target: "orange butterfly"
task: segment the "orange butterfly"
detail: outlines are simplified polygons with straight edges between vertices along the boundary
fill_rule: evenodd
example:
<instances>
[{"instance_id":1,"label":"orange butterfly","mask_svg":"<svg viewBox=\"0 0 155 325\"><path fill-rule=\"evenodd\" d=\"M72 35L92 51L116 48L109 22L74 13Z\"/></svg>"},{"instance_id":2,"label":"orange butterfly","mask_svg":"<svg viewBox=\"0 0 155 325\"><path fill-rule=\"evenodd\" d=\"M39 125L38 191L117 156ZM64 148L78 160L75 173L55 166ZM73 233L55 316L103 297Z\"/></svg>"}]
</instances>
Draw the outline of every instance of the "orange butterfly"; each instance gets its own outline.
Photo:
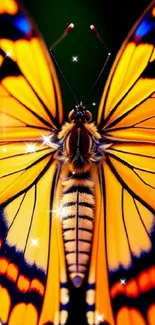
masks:
<instances>
[{"instance_id":1,"label":"orange butterfly","mask_svg":"<svg viewBox=\"0 0 155 325\"><path fill-rule=\"evenodd\" d=\"M115 325L155 325L155 244L154 225L155 203L155 59L155 1L153 1L134 27L119 52L111 72L100 103L97 121L97 125L91 122L92 115L81 103L69 113L69 123L64 122L61 96L55 70L48 52L36 28L20 5L14 0L3 0L0 4L0 221L0 322L4 325L63 325L67 322L69 302L70 286L79 287L83 286L83 281L87 282L86 299L88 325L106 324Z\"/></svg>"}]
</instances>

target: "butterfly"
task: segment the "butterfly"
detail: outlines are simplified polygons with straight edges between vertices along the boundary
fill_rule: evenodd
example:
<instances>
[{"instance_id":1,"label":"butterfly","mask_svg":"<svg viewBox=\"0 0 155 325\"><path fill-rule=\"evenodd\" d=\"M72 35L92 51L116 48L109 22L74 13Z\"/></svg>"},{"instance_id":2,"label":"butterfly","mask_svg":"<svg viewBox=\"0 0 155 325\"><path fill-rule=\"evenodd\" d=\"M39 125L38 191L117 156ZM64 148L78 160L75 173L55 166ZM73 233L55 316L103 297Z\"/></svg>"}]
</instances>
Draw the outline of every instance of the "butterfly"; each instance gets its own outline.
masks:
<instances>
[{"instance_id":1,"label":"butterfly","mask_svg":"<svg viewBox=\"0 0 155 325\"><path fill-rule=\"evenodd\" d=\"M154 228L155 206L155 50L155 1L153 1L133 28L118 53L107 82L100 102L96 124L92 122L92 114L81 102L68 115L69 122L65 122L60 89L54 65L47 49L36 27L20 4L14 0L5 0L0 2L0 322L4 325L65 325L67 321L70 295L70 284L79 290L86 281L86 298L87 320L89 325L109 324L114 325L155 325L155 239Z\"/></svg>"}]
</instances>

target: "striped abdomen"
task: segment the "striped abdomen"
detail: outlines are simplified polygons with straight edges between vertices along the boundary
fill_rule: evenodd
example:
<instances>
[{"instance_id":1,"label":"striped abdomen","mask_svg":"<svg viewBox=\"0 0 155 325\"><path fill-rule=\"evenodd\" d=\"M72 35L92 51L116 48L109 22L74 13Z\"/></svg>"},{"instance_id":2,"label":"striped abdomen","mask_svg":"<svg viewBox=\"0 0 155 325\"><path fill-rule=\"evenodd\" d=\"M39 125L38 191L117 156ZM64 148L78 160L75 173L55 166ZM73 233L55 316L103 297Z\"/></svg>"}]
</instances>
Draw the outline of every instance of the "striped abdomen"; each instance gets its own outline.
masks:
<instances>
[{"instance_id":1,"label":"striped abdomen","mask_svg":"<svg viewBox=\"0 0 155 325\"><path fill-rule=\"evenodd\" d=\"M93 234L94 214L94 182L90 179L88 171L87 173L75 174L76 175L70 174L68 178L63 181L62 214L62 221L64 242L66 258L68 269L68 271L73 283L76 287L80 286L85 275L89 261L89 258L91 250L92 238Z\"/></svg>"}]
</instances>

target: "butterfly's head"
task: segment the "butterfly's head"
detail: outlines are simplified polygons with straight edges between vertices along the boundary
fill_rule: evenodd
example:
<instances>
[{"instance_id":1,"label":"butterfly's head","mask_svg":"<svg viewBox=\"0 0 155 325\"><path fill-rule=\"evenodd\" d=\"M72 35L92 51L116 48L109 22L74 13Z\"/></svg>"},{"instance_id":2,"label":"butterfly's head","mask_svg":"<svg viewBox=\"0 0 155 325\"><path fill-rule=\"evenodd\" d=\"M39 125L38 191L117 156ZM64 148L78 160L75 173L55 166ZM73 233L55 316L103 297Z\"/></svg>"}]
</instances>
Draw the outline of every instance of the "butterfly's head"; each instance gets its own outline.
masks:
<instances>
[{"instance_id":1,"label":"butterfly's head","mask_svg":"<svg viewBox=\"0 0 155 325\"><path fill-rule=\"evenodd\" d=\"M90 122L92 119L92 115L90 111L86 109L86 105L85 107L81 101L80 104L75 106L75 108L71 110L71 111L68 116L69 120L72 122L78 122L76 123L83 122L81 123Z\"/></svg>"}]
</instances>

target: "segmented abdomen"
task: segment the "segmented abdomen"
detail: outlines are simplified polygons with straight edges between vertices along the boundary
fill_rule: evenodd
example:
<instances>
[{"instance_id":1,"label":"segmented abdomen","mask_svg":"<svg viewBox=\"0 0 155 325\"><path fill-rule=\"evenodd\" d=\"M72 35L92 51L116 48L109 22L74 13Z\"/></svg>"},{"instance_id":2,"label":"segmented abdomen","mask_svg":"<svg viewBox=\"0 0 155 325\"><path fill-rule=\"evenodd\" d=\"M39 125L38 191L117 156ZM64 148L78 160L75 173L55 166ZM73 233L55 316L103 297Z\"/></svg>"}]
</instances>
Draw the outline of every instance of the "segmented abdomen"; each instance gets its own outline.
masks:
<instances>
[{"instance_id":1,"label":"segmented abdomen","mask_svg":"<svg viewBox=\"0 0 155 325\"><path fill-rule=\"evenodd\" d=\"M85 275L89 261L89 258L91 250L92 238L93 234L94 214L94 182L90 178L88 171L87 173L75 174L76 175L71 174L63 181L62 214L62 222L64 242L66 258L68 269L68 271L73 283L76 287L80 286Z\"/></svg>"}]
</instances>

